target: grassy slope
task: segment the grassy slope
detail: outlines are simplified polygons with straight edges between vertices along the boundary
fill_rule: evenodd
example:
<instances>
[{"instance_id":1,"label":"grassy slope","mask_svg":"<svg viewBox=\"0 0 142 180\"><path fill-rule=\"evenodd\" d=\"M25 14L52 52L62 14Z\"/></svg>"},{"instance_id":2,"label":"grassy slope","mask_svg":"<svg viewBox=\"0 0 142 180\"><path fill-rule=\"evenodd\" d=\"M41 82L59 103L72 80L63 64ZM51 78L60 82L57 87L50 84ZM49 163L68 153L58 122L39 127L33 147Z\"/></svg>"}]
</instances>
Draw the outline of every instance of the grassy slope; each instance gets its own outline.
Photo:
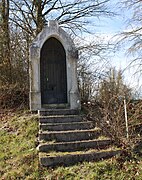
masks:
<instances>
[{"instance_id":1,"label":"grassy slope","mask_svg":"<svg viewBox=\"0 0 142 180\"><path fill-rule=\"evenodd\" d=\"M23 179L27 178L32 179L36 179L38 176L38 156L35 148L36 136L38 132L37 126L38 128L37 118L35 115L31 115L27 113L17 113L19 114L10 113L10 115L9 116L2 119L2 123L0 125L1 130L0 133L0 172L3 179Z\"/></svg>"},{"instance_id":2,"label":"grassy slope","mask_svg":"<svg viewBox=\"0 0 142 180\"><path fill-rule=\"evenodd\" d=\"M57 180L67 180L65 179L74 180L103 180L110 179L114 180L133 179L138 180L142 179L142 160L137 161L135 160L128 161L124 161L119 158L119 161L114 158L109 160L96 163L84 163L80 164L70 167L59 167L53 170L54 169L38 168L38 155L36 149L36 141L38 130L38 124L36 115L32 115L27 112L18 112L16 113L10 113L2 118L0 125L0 179L9 180L22 179L40 180L38 179Z\"/></svg>"}]
</instances>

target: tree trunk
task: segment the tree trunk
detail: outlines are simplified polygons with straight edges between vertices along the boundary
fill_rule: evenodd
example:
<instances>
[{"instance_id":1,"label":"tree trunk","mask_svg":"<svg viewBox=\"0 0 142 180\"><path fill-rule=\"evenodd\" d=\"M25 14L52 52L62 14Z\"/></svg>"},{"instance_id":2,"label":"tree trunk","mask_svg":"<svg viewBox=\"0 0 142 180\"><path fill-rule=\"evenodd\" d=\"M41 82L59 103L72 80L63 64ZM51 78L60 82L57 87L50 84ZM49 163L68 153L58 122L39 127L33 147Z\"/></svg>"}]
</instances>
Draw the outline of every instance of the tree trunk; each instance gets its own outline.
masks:
<instances>
[{"instance_id":1,"label":"tree trunk","mask_svg":"<svg viewBox=\"0 0 142 180\"><path fill-rule=\"evenodd\" d=\"M2 31L2 38L1 36L2 44L2 64L5 66L2 68L7 68L3 70L7 71L6 72L7 76L6 80L10 83L12 83L12 79L11 64L10 47L10 40L9 23L9 0L2 0L2 15L1 13L2 19L1 23Z\"/></svg>"},{"instance_id":2,"label":"tree trunk","mask_svg":"<svg viewBox=\"0 0 142 180\"><path fill-rule=\"evenodd\" d=\"M44 21L42 15L42 0L37 1L35 2L36 12L36 23L37 23L36 36L40 31L41 33L42 28L43 30L44 25Z\"/></svg>"}]
</instances>

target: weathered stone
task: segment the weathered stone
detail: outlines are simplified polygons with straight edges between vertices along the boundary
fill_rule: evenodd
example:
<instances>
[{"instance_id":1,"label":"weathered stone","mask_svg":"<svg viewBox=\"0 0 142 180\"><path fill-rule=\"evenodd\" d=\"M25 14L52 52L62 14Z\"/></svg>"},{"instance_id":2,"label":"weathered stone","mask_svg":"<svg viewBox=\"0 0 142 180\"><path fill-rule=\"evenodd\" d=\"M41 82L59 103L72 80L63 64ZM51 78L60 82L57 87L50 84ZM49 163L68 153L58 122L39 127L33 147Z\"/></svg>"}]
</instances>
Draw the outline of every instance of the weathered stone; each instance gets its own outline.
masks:
<instances>
[{"instance_id":1,"label":"weathered stone","mask_svg":"<svg viewBox=\"0 0 142 180\"><path fill-rule=\"evenodd\" d=\"M85 161L89 162L93 161L97 161L105 159L110 158L122 152L119 150L109 150L107 151L103 151L95 152L97 151L91 152L86 152L78 154L72 154L62 155L61 157L61 155L45 157L42 157L42 154L40 158L40 163L44 166L50 167L61 166L68 166L73 165L77 163Z\"/></svg>"},{"instance_id":2,"label":"weathered stone","mask_svg":"<svg viewBox=\"0 0 142 180\"><path fill-rule=\"evenodd\" d=\"M94 139L96 140L89 140L79 141L69 142L53 143L41 143L38 147L38 151L41 152L60 151L63 152L73 152L82 150L95 149L105 149L112 144L112 141L109 139L102 140L98 140Z\"/></svg>"},{"instance_id":3,"label":"weathered stone","mask_svg":"<svg viewBox=\"0 0 142 180\"><path fill-rule=\"evenodd\" d=\"M84 122L86 121L82 122L78 122L64 123L40 123L40 129L44 131L44 130L53 131L62 131L73 130L77 130L90 129L94 128L94 126L92 122L88 121Z\"/></svg>"},{"instance_id":4,"label":"weathered stone","mask_svg":"<svg viewBox=\"0 0 142 180\"><path fill-rule=\"evenodd\" d=\"M38 113L40 116L44 116L59 115L78 115L79 113L79 111L77 110L71 109L73 110L69 109L50 109L46 110L42 110L38 111Z\"/></svg>"},{"instance_id":5,"label":"weathered stone","mask_svg":"<svg viewBox=\"0 0 142 180\"><path fill-rule=\"evenodd\" d=\"M50 38L54 38L55 39L61 43L65 51L66 59L66 66L67 86L67 100L66 104L68 105L69 109L80 109L80 98L78 90L77 79L77 73L76 71L77 67L77 63L78 53L72 40L68 34L58 25L57 21L49 21L49 23L37 36L31 45L30 50L30 108L32 111L42 109L43 105L41 99L42 94L41 93L41 73L40 69L41 61L41 52L44 45ZM53 86L56 87L56 86L57 85ZM58 103L57 106L58 108Z\"/></svg>"},{"instance_id":6,"label":"weathered stone","mask_svg":"<svg viewBox=\"0 0 142 180\"><path fill-rule=\"evenodd\" d=\"M39 117L39 122L42 123L66 123L77 122L81 122L82 121L82 117L77 115L70 115L66 116L62 115L55 115L57 116L53 115L55 116L51 115L53 116L43 116Z\"/></svg>"},{"instance_id":7,"label":"weathered stone","mask_svg":"<svg viewBox=\"0 0 142 180\"><path fill-rule=\"evenodd\" d=\"M73 115L73 113L76 113L76 110L67 110L69 109L64 110L54 109L56 110L48 109L50 110L38 112L41 115L48 115L46 116L40 116L40 122L39 141L39 145L37 148L39 152L39 159L40 165L50 167L61 166L59 165L67 166L75 164L80 162L87 161L98 161L103 159L110 158L116 155L121 152L121 151L114 147L112 147L112 140L106 138L102 140L98 138L103 134L100 128L94 128L94 124L88 121L84 121L82 117L78 115ZM92 124L93 126L94 129L92 129Z\"/></svg>"},{"instance_id":8,"label":"weathered stone","mask_svg":"<svg viewBox=\"0 0 142 180\"><path fill-rule=\"evenodd\" d=\"M87 140L95 139L95 138L97 139L99 137L100 133L100 129L92 129L88 130L82 130L66 131L55 131L51 132L45 131L39 133L39 140L49 141L62 142L72 141Z\"/></svg>"}]
</instances>

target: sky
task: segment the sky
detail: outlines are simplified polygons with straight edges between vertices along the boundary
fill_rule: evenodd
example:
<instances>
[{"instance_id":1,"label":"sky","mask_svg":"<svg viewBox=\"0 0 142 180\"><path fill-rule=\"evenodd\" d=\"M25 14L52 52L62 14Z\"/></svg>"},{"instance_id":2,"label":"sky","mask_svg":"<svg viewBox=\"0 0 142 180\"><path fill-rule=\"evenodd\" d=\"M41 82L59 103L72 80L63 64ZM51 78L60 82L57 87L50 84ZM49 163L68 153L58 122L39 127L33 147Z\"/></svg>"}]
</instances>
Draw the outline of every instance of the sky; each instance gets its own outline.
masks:
<instances>
[{"instance_id":1,"label":"sky","mask_svg":"<svg viewBox=\"0 0 142 180\"><path fill-rule=\"evenodd\" d=\"M111 42L115 41L118 37L117 35L117 37L114 35L118 34L123 31L126 30L129 16L130 16L130 10L127 10L123 11L120 4L117 4L118 0L111 0L110 3L110 5L111 9L115 11L115 12L119 14L111 18L100 18L100 20L98 20L98 25L96 29L96 35L105 39L106 41ZM121 48L112 55L110 59L111 63L112 66L119 70L120 69L126 69L124 72L124 82L134 90L138 90L142 98L142 89L139 87L142 86L142 77L139 76L139 74L135 74L136 68L127 68L128 64L130 63L133 58L132 56L128 56L127 52L127 48L128 48L126 44L125 43L125 47L123 43L122 48ZM120 5L120 9L119 7Z\"/></svg>"}]
</instances>

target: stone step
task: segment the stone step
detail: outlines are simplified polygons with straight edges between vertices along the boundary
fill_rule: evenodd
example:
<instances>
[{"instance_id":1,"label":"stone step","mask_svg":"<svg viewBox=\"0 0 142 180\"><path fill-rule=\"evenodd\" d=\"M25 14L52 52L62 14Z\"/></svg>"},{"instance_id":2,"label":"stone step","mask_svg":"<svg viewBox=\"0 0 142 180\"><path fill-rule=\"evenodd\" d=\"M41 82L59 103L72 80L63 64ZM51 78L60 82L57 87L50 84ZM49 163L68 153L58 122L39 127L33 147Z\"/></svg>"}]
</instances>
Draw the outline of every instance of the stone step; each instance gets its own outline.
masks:
<instances>
[{"instance_id":1,"label":"stone step","mask_svg":"<svg viewBox=\"0 0 142 180\"><path fill-rule=\"evenodd\" d=\"M42 123L68 123L71 122L69 123L74 122L82 122L82 116L74 115L65 115L67 116L61 115L57 115L59 116L40 116L39 118L39 122Z\"/></svg>"},{"instance_id":2,"label":"stone step","mask_svg":"<svg viewBox=\"0 0 142 180\"><path fill-rule=\"evenodd\" d=\"M101 132L102 131L98 128L94 128L96 129L85 130L81 130L67 131L55 131L49 132L47 131L39 132L39 139L40 141L42 140L47 141L64 142L75 141L86 140L97 139L99 136Z\"/></svg>"},{"instance_id":3,"label":"stone step","mask_svg":"<svg viewBox=\"0 0 142 180\"><path fill-rule=\"evenodd\" d=\"M82 122L78 122L66 123L40 123L40 130L57 131L75 130L79 129L77 130L89 129L93 129L94 127L93 123L89 121L84 122L86 121Z\"/></svg>"},{"instance_id":4,"label":"stone step","mask_svg":"<svg viewBox=\"0 0 142 180\"><path fill-rule=\"evenodd\" d=\"M94 139L96 140L79 141L71 142L52 143L51 144L47 143L42 143L37 147L39 148L37 148L39 152L48 152L53 151L70 152L82 150L93 149L91 148L95 149L99 149L106 148L112 144L112 141L110 139L98 140Z\"/></svg>"},{"instance_id":5,"label":"stone step","mask_svg":"<svg viewBox=\"0 0 142 180\"><path fill-rule=\"evenodd\" d=\"M79 162L82 162L87 161L85 162L97 161L110 158L122 152L121 151L121 150L115 149L113 150L110 149L101 151L92 150L84 152L66 153L65 154L59 153L52 154L40 153L39 158L40 163L42 166L51 167L62 166L66 166L73 165Z\"/></svg>"},{"instance_id":6,"label":"stone step","mask_svg":"<svg viewBox=\"0 0 142 180\"><path fill-rule=\"evenodd\" d=\"M50 109L46 110L39 110L38 113L40 116L44 116L57 115L78 115L79 114L79 110L69 109Z\"/></svg>"}]
</instances>

